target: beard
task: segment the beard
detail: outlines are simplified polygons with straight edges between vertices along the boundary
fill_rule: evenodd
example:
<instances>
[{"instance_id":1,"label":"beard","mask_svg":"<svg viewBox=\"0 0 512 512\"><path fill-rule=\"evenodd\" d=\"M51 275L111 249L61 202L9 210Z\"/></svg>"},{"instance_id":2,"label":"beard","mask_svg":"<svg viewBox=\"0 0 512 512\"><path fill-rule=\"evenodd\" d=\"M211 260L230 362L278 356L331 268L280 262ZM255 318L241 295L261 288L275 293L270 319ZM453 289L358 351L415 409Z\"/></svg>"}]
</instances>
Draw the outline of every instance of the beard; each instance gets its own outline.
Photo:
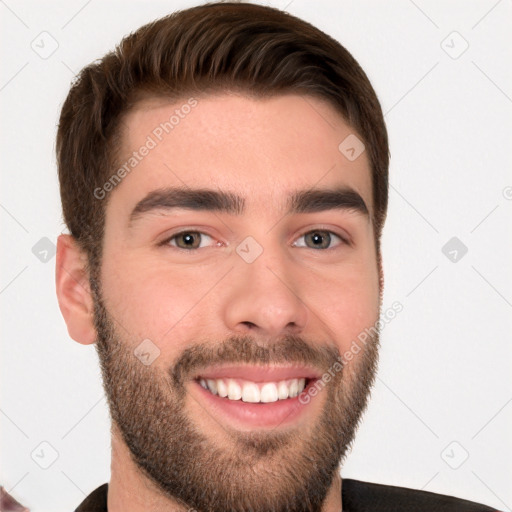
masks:
<instances>
[{"instance_id":1,"label":"beard","mask_svg":"<svg viewBox=\"0 0 512 512\"><path fill-rule=\"evenodd\" d=\"M234 336L222 341L197 342L185 348L172 366L161 370L155 365L144 366L134 354L134 348L142 340L123 339L116 330L115 321L104 306L99 279L90 278L94 302L94 320L97 333L96 346L111 418L137 468L149 479L164 496L192 512L320 512L342 461L353 440L375 378L378 356L379 334L375 329L359 354L349 363L344 363L337 347L330 344L321 347L298 336L287 336L262 344L248 336ZM304 364L325 372L334 367L342 368L324 386L317 399L325 394L323 407L317 418L305 421L301 426L269 430L240 431L217 421L226 440L217 443L186 411L187 397L191 400L186 388L196 370L220 364L242 364L263 365Z\"/></svg>"}]
</instances>

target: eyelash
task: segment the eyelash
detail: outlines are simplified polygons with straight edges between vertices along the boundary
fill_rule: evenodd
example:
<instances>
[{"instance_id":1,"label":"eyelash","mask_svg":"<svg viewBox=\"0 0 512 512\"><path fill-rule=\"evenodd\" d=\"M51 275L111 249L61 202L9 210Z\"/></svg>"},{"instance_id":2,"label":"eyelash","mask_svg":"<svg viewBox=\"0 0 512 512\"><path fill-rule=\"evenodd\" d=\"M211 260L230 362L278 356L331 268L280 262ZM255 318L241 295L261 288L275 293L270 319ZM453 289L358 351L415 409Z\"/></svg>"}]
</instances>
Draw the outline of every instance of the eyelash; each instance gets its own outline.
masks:
<instances>
[{"instance_id":1,"label":"eyelash","mask_svg":"<svg viewBox=\"0 0 512 512\"><path fill-rule=\"evenodd\" d=\"M186 234L198 234L202 236L206 236L213 239L213 237L201 231L195 230L184 230L179 232L178 232L167 238L158 244L158 246L164 246L171 247L175 249L187 252L192 252L196 251L200 249L204 249L204 247L194 248L187 249L179 247L175 245L171 245L170 242L180 236ZM311 249L315 251L325 251L335 249L340 245L345 245L350 246L351 242L345 237L339 234L327 229L315 229L304 232L304 233L298 237L301 238L309 234L317 232L326 233L339 239L340 243L333 247L329 247L325 249L315 249L310 247L304 246L299 246L307 249Z\"/></svg>"}]
</instances>

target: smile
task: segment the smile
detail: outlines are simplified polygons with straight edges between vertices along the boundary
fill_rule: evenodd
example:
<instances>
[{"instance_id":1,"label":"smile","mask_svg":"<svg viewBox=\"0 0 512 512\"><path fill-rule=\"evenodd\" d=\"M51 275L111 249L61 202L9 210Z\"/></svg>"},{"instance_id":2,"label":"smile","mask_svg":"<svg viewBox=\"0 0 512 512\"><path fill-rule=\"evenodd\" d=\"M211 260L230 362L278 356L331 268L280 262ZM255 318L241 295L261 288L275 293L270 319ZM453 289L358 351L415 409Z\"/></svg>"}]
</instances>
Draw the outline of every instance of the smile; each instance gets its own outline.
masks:
<instances>
[{"instance_id":1,"label":"smile","mask_svg":"<svg viewBox=\"0 0 512 512\"><path fill-rule=\"evenodd\" d=\"M208 390L213 394L231 400L239 400L250 403L269 403L298 396L305 388L309 379L303 378L298 378L273 382L257 382L240 379L227 378L213 379L208 379L200 378L199 383L203 388Z\"/></svg>"},{"instance_id":2,"label":"smile","mask_svg":"<svg viewBox=\"0 0 512 512\"><path fill-rule=\"evenodd\" d=\"M216 420L242 430L251 430L255 428L273 428L295 424L305 414L306 410L315 411L317 399L301 400L301 396L308 393L308 389L319 379L321 374L313 368L299 367L245 366L212 368L204 370L193 377L193 393Z\"/></svg>"}]
</instances>

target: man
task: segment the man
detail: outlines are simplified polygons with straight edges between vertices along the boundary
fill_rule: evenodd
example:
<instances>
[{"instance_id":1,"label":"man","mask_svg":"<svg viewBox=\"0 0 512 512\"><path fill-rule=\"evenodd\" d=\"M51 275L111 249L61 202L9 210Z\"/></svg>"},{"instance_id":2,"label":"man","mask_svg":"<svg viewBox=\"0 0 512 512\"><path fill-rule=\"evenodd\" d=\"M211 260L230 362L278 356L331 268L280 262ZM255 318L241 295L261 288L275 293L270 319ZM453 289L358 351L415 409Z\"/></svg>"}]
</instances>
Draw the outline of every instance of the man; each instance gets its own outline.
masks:
<instances>
[{"instance_id":1,"label":"man","mask_svg":"<svg viewBox=\"0 0 512 512\"><path fill-rule=\"evenodd\" d=\"M446 496L390 486L341 479L339 469L364 411L376 371L383 283L380 238L387 208L388 144L381 108L367 77L349 53L334 40L307 23L275 9L250 4L214 3L179 12L145 26L123 40L116 51L81 71L63 106L57 139L57 153L64 218L72 234L59 236L56 281L60 307L71 337L82 344L96 343L112 420L112 480L95 491L78 507L77 511L272 511L447 510L488 511L489 507ZM353 340L364 340L356 352Z\"/></svg>"}]
</instances>

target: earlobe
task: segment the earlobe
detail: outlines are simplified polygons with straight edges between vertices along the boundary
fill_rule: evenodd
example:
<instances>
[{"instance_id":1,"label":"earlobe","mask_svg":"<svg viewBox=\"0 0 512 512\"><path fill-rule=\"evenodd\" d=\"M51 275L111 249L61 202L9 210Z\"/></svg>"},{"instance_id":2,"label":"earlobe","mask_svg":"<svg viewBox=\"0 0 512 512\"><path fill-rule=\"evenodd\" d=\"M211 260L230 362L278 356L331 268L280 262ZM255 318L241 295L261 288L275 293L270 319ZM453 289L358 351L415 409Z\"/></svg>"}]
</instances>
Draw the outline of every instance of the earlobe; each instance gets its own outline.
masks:
<instances>
[{"instance_id":1,"label":"earlobe","mask_svg":"<svg viewBox=\"0 0 512 512\"><path fill-rule=\"evenodd\" d=\"M89 279L86 266L87 257L78 246L73 236L62 234L58 238L57 243L56 266L56 291L60 309L66 323L70 337L81 344L93 344L96 340L96 332L93 319L94 305L90 290Z\"/></svg>"}]
</instances>

